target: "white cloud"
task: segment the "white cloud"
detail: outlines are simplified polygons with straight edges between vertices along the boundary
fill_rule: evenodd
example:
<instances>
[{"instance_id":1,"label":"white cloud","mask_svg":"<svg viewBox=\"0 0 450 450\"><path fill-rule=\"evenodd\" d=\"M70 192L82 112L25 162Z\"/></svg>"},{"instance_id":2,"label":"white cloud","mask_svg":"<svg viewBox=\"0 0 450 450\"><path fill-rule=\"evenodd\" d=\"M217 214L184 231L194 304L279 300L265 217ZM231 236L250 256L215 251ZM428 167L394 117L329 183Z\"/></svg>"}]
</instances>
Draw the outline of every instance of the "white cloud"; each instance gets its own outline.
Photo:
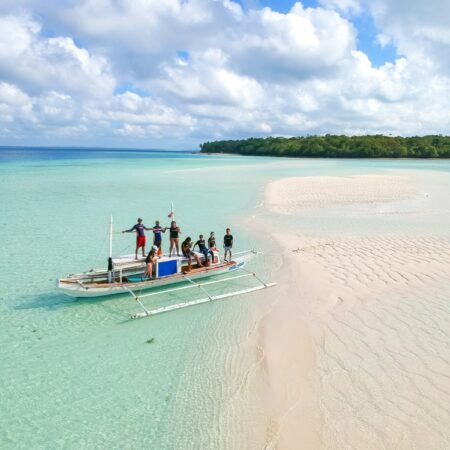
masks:
<instances>
[{"instance_id":1,"label":"white cloud","mask_svg":"<svg viewBox=\"0 0 450 450\"><path fill-rule=\"evenodd\" d=\"M82 0L76 3L51 0L42 5L26 0L14 2L6 0L0 6L0 140L6 142L13 136L70 136L73 143L82 138L103 145L116 142L150 145L194 146L203 140L254 135L294 135L306 133L391 133L407 134L449 131L450 92L449 31L450 3L438 0L431 7L418 0L366 0L321 0L322 7L306 8L299 2L285 15L264 7L244 11L238 3L228 0ZM375 68L366 54L357 50L357 30L352 23L352 15L363 13L362 6L368 4L378 27L378 40L382 45L393 44L402 56L394 62Z\"/></svg>"},{"instance_id":2,"label":"white cloud","mask_svg":"<svg viewBox=\"0 0 450 450\"><path fill-rule=\"evenodd\" d=\"M48 38L41 35L41 26L35 21L25 16L6 16L0 18L0 79L18 84L28 91L36 93L56 89L72 94L88 95L96 97L107 96L112 93L115 83L114 79L110 73L107 62L103 57L91 55L87 50L76 46L72 38L68 37L54 37Z\"/></svg>"},{"instance_id":3,"label":"white cloud","mask_svg":"<svg viewBox=\"0 0 450 450\"><path fill-rule=\"evenodd\" d=\"M333 11L327 11L321 8L313 9L304 9L301 4L297 3L288 14L280 14L267 8L257 11L251 11L245 21L241 23L242 29L234 36L234 40L225 41L226 48L230 55L230 63L239 70L257 78L262 78L270 81L283 80L283 82L302 79L317 75L322 76L328 75L340 65L355 45L355 31L352 25Z\"/></svg>"},{"instance_id":4,"label":"white cloud","mask_svg":"<svg viewBox=\"0 0 450 450\"><path fill-rule=\"evenodd\" d=\"M15 86L4 82L0 82L0 124L7 125L8 135L11 131L10 126L16 121L27 118L31 120L32 102L28 95Z\"/></svg>"},{"instance_id":5,"label":"white cloud","mask_svg":"<svg viewBox=\"0 0 450 450\"><path fill-rule=\"evenodd\" d=\"M202 53L192 54L190 63L181 66L168 63L163 66L163 76L155 83L159 91L163 90L172 96L176 96L185 103L199 103L219 105L232 105L236 107L245 109L258 107L261 99L264 95L264 90L258 81L248 76L234 72L228 65L228 59L221 50L208 50Z\"/></svg>"},{"instance_id":6,"label":"white cloud","mask_svg":"<svg viewBox=\"0 0 450 450\"><path fill-rule=\"evenodd\" d=\"M187 1L179 0L83 0L71 8L62 11L61 16L65 29L89 42L92 47L101 50L110 58L116 72L122 76L143 80L156 75L159 64L174 56L177 51L186 49L201 50L220 47L229 27L234 25L243 15L241 8L237 3L229 1L191 0Z\"/></svg>"},{"instance_id":7,"label":"white cloud","mask_svg":"<svg viewBox=\"0 0 450 450\"><path fill-rule=\"evenodd\" d=\"M20 107L24 107L24 106L28 108L30 105L30 99L28 95L27 95L15 86L4 82L0 82L0 100L2 104L11 106Z\"/></svg>"},{"instance_id":8,"label":"white cloud","mask_svg":"<svg viewBox=\"0 0 450 450\"><path fill-rule=\"evenodd\" d=\"M371 11L377 24L380 28L385 39L397 46L400 53L418 61L422 59L430 60L435 64L436 68L443 71L448 75L450 71L450 60L448 56L450 51L450 3L446 0L433 0L433 2L425 2L421 0L398 0L394 1L384 0L368 0Z\"/></svg>"},{"instance_id":9,"label":"white cloud","mask_svg":"<svg viewBox=\"0 0 450 450\"><path fill-rule=\"evenodd\" d=\"M91 110L91 117L102 120L108 120L114 122L121 122L130 124L165 125L184 127L193 127L194 121L188 114L181 114L172 108L150 98L143 98L136 94L127 91L126 93L113 97L109 102L101 106L96 104L97 108Z\"/></svg>"},{"instance_id":10,"label":"white cloud","mask_svg":"<svg viewBox=\"0 0 450 450\"><path fill-rule=\"evenodd\" d=\"M327 8L334 9L345 13L358 14L362 13L363 7L360 0L319 0L319 4Z\"/></svg>"}]
</instances>

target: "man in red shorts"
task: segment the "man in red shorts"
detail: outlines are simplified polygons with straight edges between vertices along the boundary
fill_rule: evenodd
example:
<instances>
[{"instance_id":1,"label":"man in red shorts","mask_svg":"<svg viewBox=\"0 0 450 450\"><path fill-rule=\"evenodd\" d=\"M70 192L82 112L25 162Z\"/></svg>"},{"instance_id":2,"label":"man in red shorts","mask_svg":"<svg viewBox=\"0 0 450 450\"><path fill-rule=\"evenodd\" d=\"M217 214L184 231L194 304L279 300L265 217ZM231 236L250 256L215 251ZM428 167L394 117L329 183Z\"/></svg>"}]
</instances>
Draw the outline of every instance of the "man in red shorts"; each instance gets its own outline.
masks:
<instances>
[{"instance_id":1,"label":"man in red shorts","mask_svg":"<svg viewBox=\"0 0 450 450\"><path fill-rule=\"evenodd\" d=\"M135 258L138 259L138 249L142 247L142 254L144 258L145 256L145 247L146 241L145 230L152 230L149 228L145 227L142 223L142 219L138 217L137 221L138 223L134 225L131 229L122 231L122 233L126 233L135 231L136 233L136 243Z\"/></svg>"}]
</instances>

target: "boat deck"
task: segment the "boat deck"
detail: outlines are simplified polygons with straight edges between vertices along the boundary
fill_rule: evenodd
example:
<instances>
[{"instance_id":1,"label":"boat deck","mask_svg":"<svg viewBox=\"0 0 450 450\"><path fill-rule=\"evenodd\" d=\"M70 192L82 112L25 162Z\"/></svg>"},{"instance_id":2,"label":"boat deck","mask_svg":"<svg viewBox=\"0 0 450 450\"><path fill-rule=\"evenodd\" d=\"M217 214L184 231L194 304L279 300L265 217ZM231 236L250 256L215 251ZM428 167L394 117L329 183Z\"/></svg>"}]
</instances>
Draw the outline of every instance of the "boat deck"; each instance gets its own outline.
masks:
<instances>
[{"instance_id":1,"label":"boat deck","mask_svg":"<svg viewBox=\"0 0 450 450\"><path fill-rule=\"evenodd\" d=\"M225 262L225 261L210 266L198 267L193 265L190 271L183 267L182 271L175 274L162 277L157 277L149 279L144 279L140 281L129 281L127 276L124 275L121 282L119 277L115 277L115 280L111 283L106 280L92 281L82 283L78 280L68 278L59 280L61 285L67 284L68 285L76 283L83 287L96 288L108 288L108 289L120 287L134 288L138 287L149 286L153 284L161 285L162 284L185 280L187 274L188 276L194 278L201 275L206 277L209 273L212 275L227 268L230 269L237 266L236 261Z\"/></svg>"}]
</instances>

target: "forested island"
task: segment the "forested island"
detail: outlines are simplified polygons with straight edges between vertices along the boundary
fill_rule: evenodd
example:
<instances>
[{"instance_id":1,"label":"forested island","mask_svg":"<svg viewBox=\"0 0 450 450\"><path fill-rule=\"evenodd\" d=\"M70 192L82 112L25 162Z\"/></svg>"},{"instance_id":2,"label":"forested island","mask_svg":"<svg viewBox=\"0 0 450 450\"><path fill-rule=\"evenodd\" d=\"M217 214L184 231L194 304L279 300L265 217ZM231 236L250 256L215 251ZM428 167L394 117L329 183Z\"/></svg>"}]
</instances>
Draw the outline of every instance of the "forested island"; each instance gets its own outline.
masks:
<instances>
[{"instance_id":1,"label":"forested island","mask_svg":"<svg viewBox=\"0 0 450 450\"><path fill-rule=\"evenodd\" d=\"M433 135L418 137L399 137L380 135L350 136L340 135L326 135L324 136L313 136L285 138L280 137L253 138L242 140L231 140L207 142L200 145L201 153L226 153L246 155L296 157L349 158L450 158L450 136Z\"/></svg>"}]
</instances>

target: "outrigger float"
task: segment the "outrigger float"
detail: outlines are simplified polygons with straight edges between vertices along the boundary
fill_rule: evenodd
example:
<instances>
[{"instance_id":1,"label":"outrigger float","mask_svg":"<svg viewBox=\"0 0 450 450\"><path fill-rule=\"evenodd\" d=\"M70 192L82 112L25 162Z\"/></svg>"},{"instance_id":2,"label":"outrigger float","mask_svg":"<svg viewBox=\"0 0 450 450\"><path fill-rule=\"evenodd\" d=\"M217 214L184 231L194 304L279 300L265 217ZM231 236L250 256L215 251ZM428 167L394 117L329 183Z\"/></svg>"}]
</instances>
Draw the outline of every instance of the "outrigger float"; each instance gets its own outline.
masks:
<instances>
[{"instance_id":1,"label":"outrigger float","mask_svg":"<svg viewBox=\"0 0 450 450\"><path fill-rule=\"evenodd\" d=\"M232 297L271 287L277 283L267 283L262 280L254 273L244 268L246 262L258 253L253 250L235 253L233 261L222 261L218 251L214 251L208 266L198 267L192 264L192 269L188 272L188 259L183 256L172 256L164 255L158 259L151 279L145 273L146 266L144 257L135 259L134 255L128 255L112 258L112 216L110 223L110 253L107 270L95 269L78 274L72 274L57 280L57 287L68 296L79 298L93 298L121 294L130 294L140 306L143 311L132 315L133 319L151 316L200 304ZM199 288L205 296L196 300L188 301L152 309L147 309L141 300L143 298L190 289ZM204 286L227 282L246 277L251 277L258 282L257 286L247 288L218 295L211 295ZM149 293L143 292L152 289L172 285L185 282L185 285ZM198 280L220 275L231 275L224 278L199 283ZM205 262L205 257L199 253L201 262Z\"/></svg>"}]
</instances>

